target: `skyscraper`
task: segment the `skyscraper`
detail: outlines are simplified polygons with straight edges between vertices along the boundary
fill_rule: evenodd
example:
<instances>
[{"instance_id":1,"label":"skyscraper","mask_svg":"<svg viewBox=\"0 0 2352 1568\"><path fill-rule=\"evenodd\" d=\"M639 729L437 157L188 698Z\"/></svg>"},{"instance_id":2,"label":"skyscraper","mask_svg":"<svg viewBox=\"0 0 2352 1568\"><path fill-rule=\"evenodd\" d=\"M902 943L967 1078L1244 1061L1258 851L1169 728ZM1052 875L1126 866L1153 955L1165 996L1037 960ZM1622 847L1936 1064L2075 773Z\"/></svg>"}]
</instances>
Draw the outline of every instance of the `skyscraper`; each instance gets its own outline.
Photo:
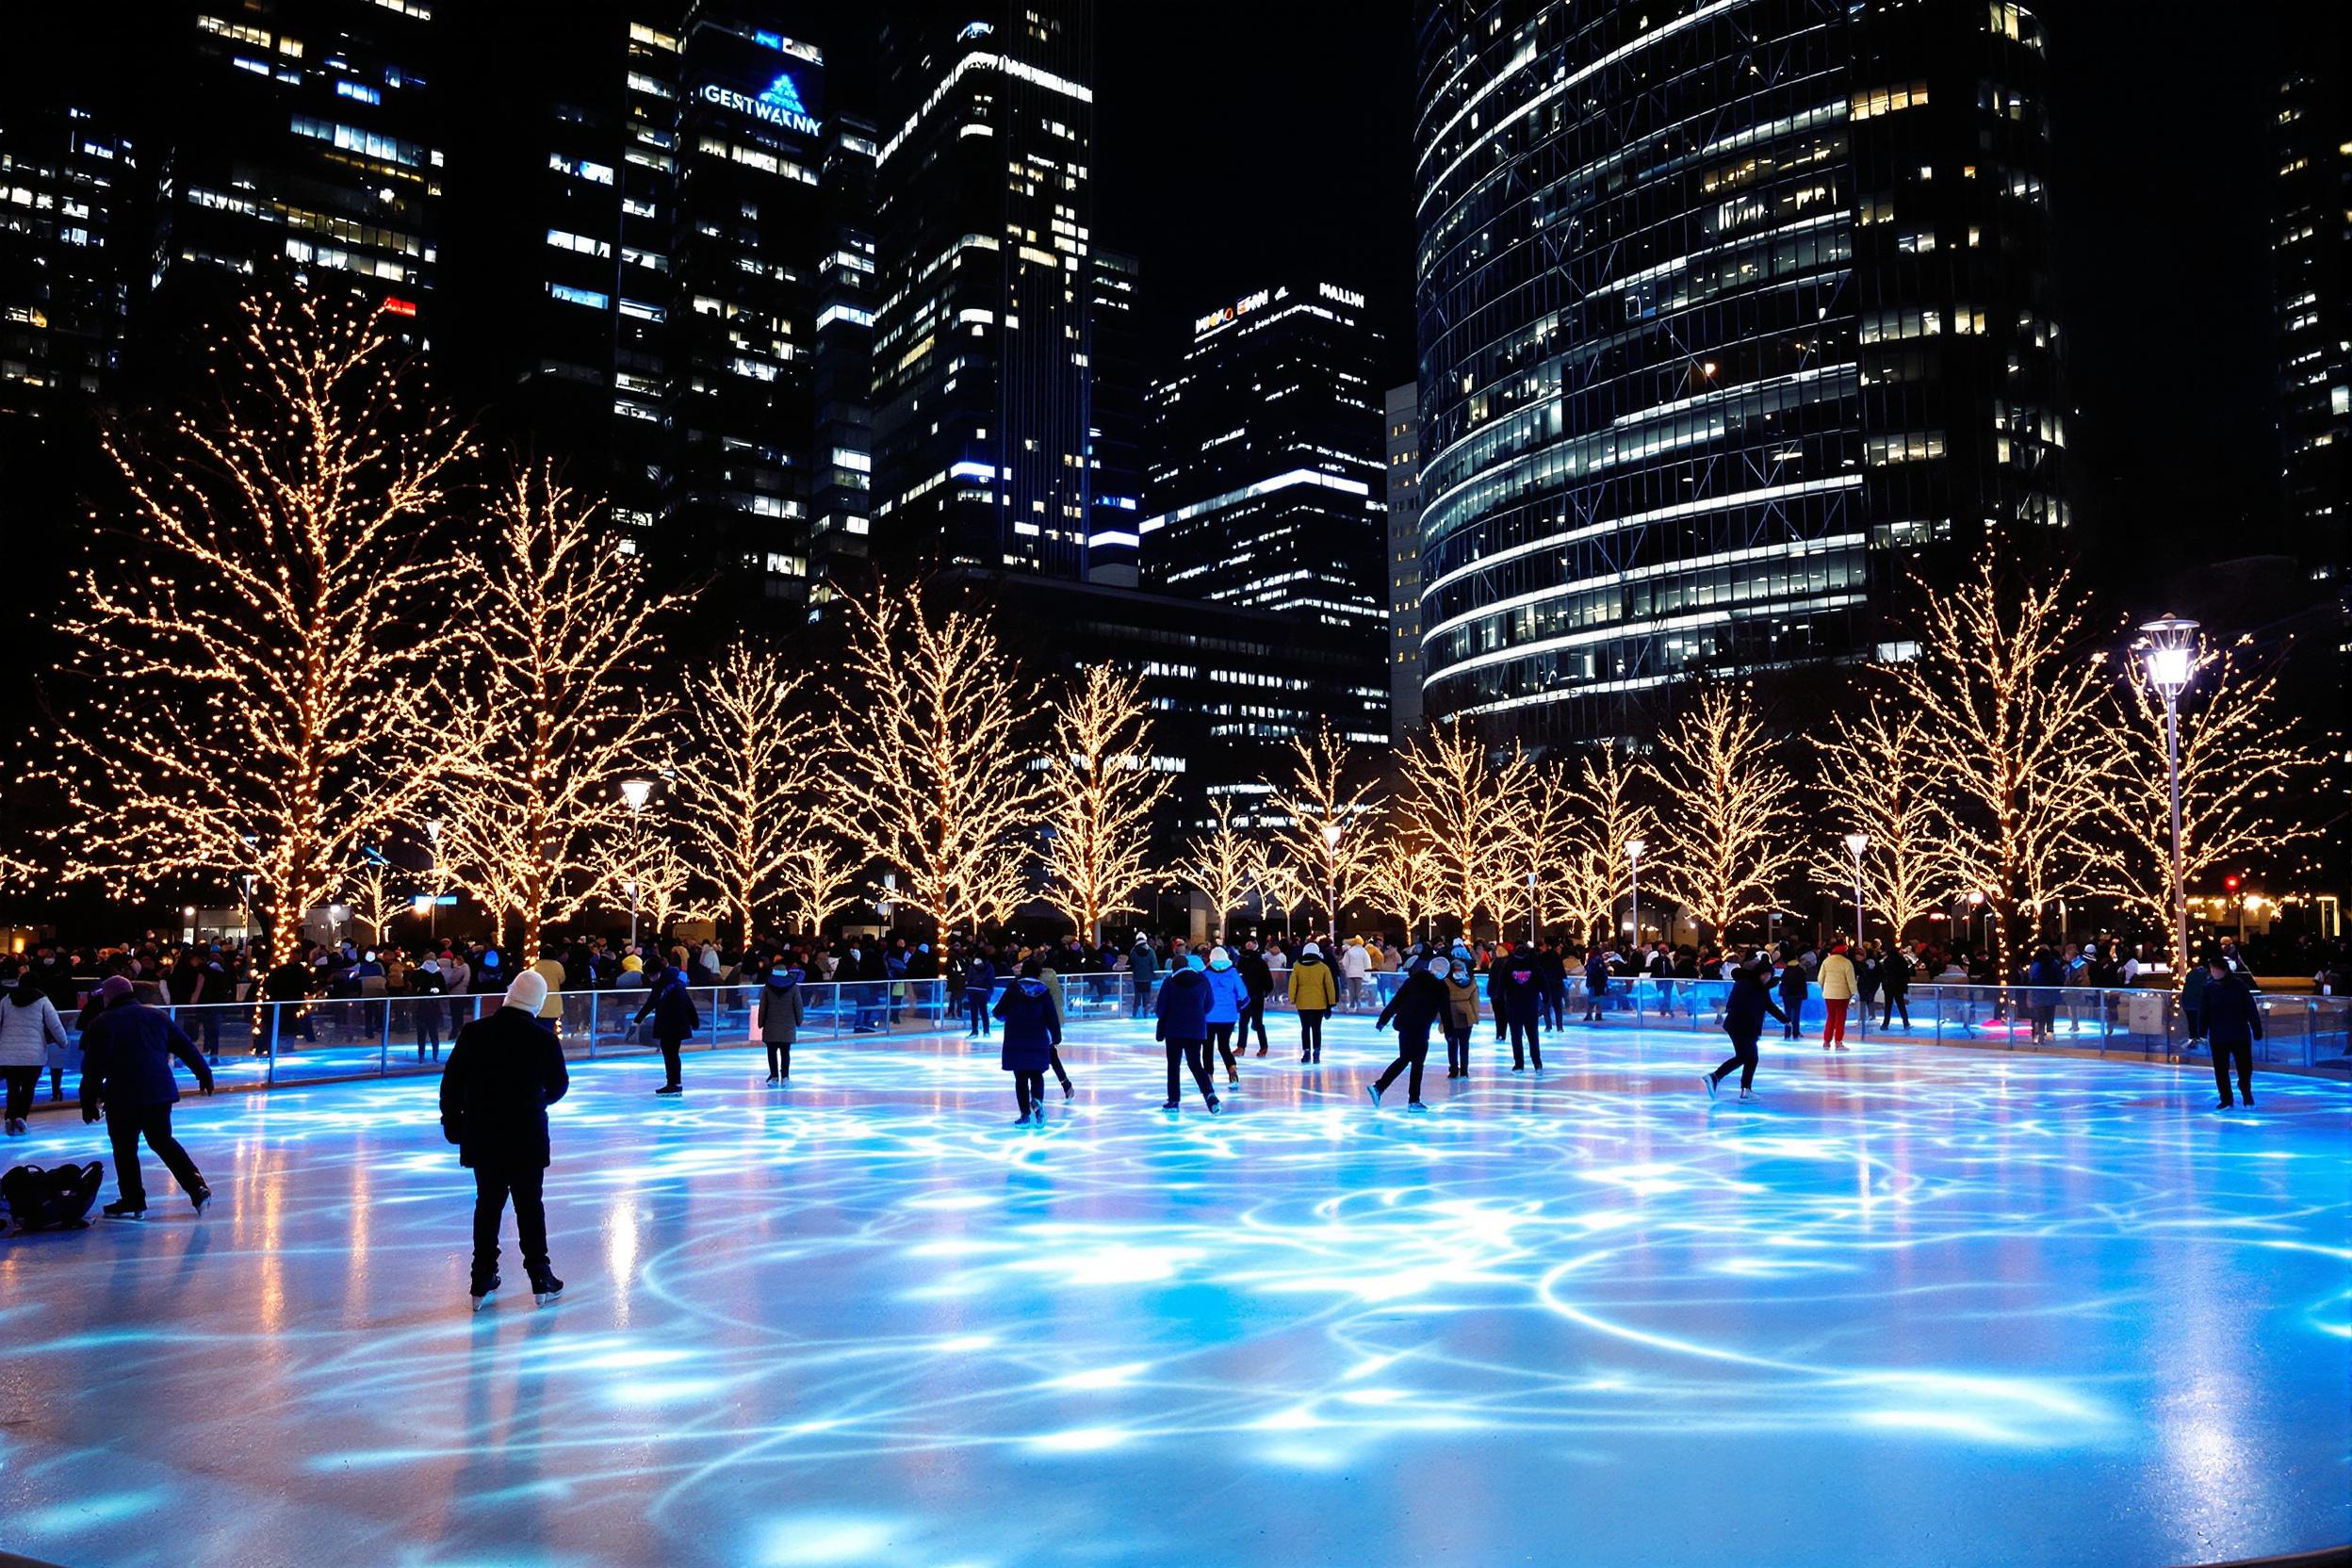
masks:
<instances>
[{"instance_id":1,"label":"skyscraper","mask_svg":"<svg viewBox=\"0 0 2352 1568\"><path fill-rule=\"evenodd\" d=\"M1381 564L1387 545L1381 409L1374 380L1379 336L1366 322L1363 294L1325 280L1262 287L1200 316L1178 368L1152 387L1148 514L1141 524L1144 583L1159 591L1267 610L1351 633L1362 645L1367 678L1380 665L1388 607Z\"/></svg>"},{"instance_id":2,"label":"skyscraper","mask_svg":"<svg viewBox=\"0 0 2352 1568\"><path fill-rule=\"evenodd\" d=\"M2298 62L2280 84L2276 109L2276 173L2273 229L2284 521L2292 550L2315 579L2339 581L2340 591L2352 592L2347 540L2352 537L2352 113L2348 113L2341 20L2334 24L2335 47L2302 50Z\"/></svg>"},{"instance_id":3,"label":"skyscraper","mask_svg":"<svg viewBox=\"0 0 2352 1568\"><path fill-rule=\"evenodd\" d=\"M1422 653L1420 636L1420 594L1418 386L1412 384L1389 389L1385 397L1385 449L1388 551L1385 560L1389 605L1387 650L1392 733L1399 740L1422 720Z\"/></svg>"},{"instance_id":4,"label":"skyscraper","mask_svg":"<svg viewBox=\"0 0 2352 1568\"><path fill-rule=\"evenodd\" d=\"M903 564L958 564L1082 579L1093 564L1090 449L1092 257L1092 0L902 0L889 8L882 35L883 141L877 166L880 300L875 330L875 551Z\"/></svg>"},{"instance_id":5,"label":"skyscraper","mask_svg":"<svg viewBox=\"0 0 2352 1568\"><path fill-rule=\"evenodd\" d=\"M24 455L56 434L50 428L73 403L94 403L109 393L124 334L134 274L145 261L139 222L146 213L139 192L142 173L134 141L100 112L76 105L45 106L18 102L0 121L0 479L21 483L8 459Z\"/></svg>"},{"instance_id":6,"label":"skyscraper","mask_svg":"<svg viewBox=\"0 0 2352 1568\"><path fill-rule=\"evenodd\" d=\"M2045 35L2030 8L2004 0L1758 0L1657 5L1422 0L1416 159L1422 427L1423 627L1431 713L1471 713L1533 737L1574 740L1625 727L1629 702L1684 678L1889 652L1883 618L1903 575L1959 555L1989 532L2026 542L2067 527L2061 340L2050 279Z\"/></svg>"}]
</instances>

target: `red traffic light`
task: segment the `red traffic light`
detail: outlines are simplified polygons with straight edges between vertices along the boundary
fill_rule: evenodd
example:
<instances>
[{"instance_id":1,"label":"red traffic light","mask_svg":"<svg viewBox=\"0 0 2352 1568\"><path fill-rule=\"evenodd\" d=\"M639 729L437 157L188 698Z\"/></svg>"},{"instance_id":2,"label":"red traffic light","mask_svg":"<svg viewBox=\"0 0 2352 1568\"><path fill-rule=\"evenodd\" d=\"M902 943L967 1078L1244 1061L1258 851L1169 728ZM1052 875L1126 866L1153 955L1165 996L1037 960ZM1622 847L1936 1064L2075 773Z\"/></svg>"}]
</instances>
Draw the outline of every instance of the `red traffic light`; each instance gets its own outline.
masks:
<instances>
[{"instance_id":1,"label":"red traffic light","mask_svg":"<svg viewBox=\"0 0 2352 1568\"><path fill-rule=\"evenodd\" d=\"M2225 890L2235 892L2240 885L2240 878L2236 875L2232 874L2225 877Z\"/></svg>"}]
</instances>

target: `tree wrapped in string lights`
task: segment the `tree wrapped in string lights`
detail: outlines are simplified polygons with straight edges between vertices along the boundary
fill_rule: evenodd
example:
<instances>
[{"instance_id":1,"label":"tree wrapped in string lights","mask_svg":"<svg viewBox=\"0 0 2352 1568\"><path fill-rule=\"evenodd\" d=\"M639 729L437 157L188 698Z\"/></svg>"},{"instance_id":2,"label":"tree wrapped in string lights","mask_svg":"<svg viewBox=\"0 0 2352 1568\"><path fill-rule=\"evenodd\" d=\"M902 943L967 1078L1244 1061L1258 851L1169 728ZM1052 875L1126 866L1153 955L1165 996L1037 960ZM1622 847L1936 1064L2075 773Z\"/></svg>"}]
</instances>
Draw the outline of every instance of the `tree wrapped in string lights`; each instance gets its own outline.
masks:
<instances>
[{"instance_id":1,"label":"tree wrapped in string lights","mask_svg":"<svg viewBox=\"0 0 2352 1568\"><path fill-rule=\"evenodd\" d=\"M1026 890L1019 835L1036 820L1044 788L1028 767L1021 708L1006 698L1004 658L991 622L965 612L929 612L916 589L894 593L883 588L870 599L842 596L850 635L849 658L864 694L835 724L835 747L857 807L860 848L900 874L895 898L935 921L941 935L971 931L1011 915Z\"/></svg>"},{"instance_id":2,"label":"tree wrapped in string lights","mask_svg":"<svg viewBox=\"0 0 2352 1568\"><path fill-rule=\"evenodd\" d=\"M1304 874L1295 864L1284 858L1276 846L1253 839L1250 844L1247 886L1262 924L1270 910L1279 911L1286 931L1290 926L1292 912L1302 906L1310 897Z\"/></svg>"},{"instance_id":3,"label":"tree wrapped in string lights","mask_svg":"<svg viewBox=\"0 0 2352 1568\"><path fill-rule=\"evenodd\" d=\"M1984 895L1993 917L1995 972L2010 975L2013 926L2028 904L2037 908L2076 886L2088 851L2084 831L2101 818L2112 785L2117 748L2103 651L2087 638L2079 592L2064 571L2036 586L2005 582L1989 549L1957 591L1923 592L1921 657L1895 668L1899 699L1921 718L1918 738L1922 762L1950 793L1956 854L1965 886Z\"/></svg>"},{"instance_id":4,"label":"tree wrapped in string lights","mask_svg":"<svg viewBox=\"0 0 2352 1568\"><path fill-rule=\"evenodd\" d=\"M785 888L807 834L799 825L825 761L829 732L802 710L806 673L788 670L777 654L737 641L722 652L706 695L687 708L682 727L688 743L675 768L685 826L695 858L713 883L746 945L754 936L761 901Z\"/></svg>"},{"instance_id":5,"label":"tree wrapped in string lights","mask_svg":"<svg viewBox=\"0 0 2352 1568\"><path fill-rule=\"evenodd\" d=\"M173 875L234 885L252 874L265 906L271 965L297 954L305 915L331 898L363 848L387 825L409 820L473 744L450 729L451 696L441 685L458 623L449 605L460 557L433 546L428 530L446 523L466 434L433 407L384 318L302 291L244 301L234 335L213 348L210 407L174 416L151 443L115 426L102 439L128 491L127 527L112 536L120 556L79 573L73 667L91 687L76 728L105 742L74 748L54 770L66 796L65 869L121 892Z\"/></svg>"},{"instance_id":6,"label":"tree wrapped in string lights","mask_svg":"<svg viewBox=\"0 0 2352 1568\"><path fill-rule=\"evenodd\" d=\"M1564 849L1554 860L1545 906L1552 916L1570 924L1580 941L1592 941L1596 929L1613 939L1615 902L1629 881L1631 842L1656 836L1658 825L1654 811L1641 796L1642 773L1616 743L1607 741L1578 760L1577 783L1572 793L1576 824L1566 836Z\"/></svg>"},{"instance_id":7,"label":"tree wrapped in string lights","mask_svg":"<svg viewBox=\"0 0 2352 1568\"><path fill-rule=\"evenodd\" d=\"M828 918L857 905L864 863L858 853L828 832L816 831L807 834L786 858L780 870L780 888L799 931L815 934Z\"/></svg>"},{"instance_id":8,"label":"tree wrapped in string lights","mask_svg":"<svg viewBox=\"0 0 2352 1568\"><path fill-rule=\"evenodd\" d=\"M368 930L371 943L383 944L393 918L409 907L408 899L394 889L395 874L389 864L373 858L352 874L349 902L355 922Z\"/></svg>"},{"instance_id":9,"label":"tree wrapped in string lights","mask_svg":"<svg viewBox=\"0 0 2352 1568\"><path fill-rule=\"evenodd\" d=\"M1178 870L1183 882L1203 894L1210 906L1212 927L1221 932L1231 912L1241 906L1251 885L1253 862L1259 846L1232 822L1233 801L1231 794L1219 794L1212 805L1213 825L1208 832L1187 840L1184 858Z\"/></svg>"},{"instance_id":10,"label":"tree wrapped in string lights","mask_svg":"<svg viewBox=\"0 0 2352 1568\"><path fill-rule=\"evenodd\" d=\"M1938 776L1928 760L1920 713L1878 692L1860 713L1834 712L1829 734L1811 737L1823 775L1838 781L1829 791L1831 812L1840 838L1815 847L1808 873L1820 888L1844 899L1854 893L1855 865L1841 838L1852 831L1868 835L1860 871L1870 912L1886 921L1897 942L1911 926L1946 904L1964 879L1963 865L1953 850L1953 827L1937 789Z\"/></svg>"},{"instance_id":11,"label":"tree wrapped in string lights","mask_svg":"<svg viewBox=\"0 0 2352 1568\"><path fill-rule=\"evenodd\" d=\"M1312 741L1293 736L1293 767L1287 783L1267 782L1270 792L1266 814L1288 820L1276 833L1277 859L1289 864L1307 884L1306 897L1322 899L1335 938L1339 912L1364 890L1379 849L1368 825L1379 808L1376 784L1355 765L1353 749L1325 722Z\"/></svg>"},{"instance_id":12,"label":"tree wrapped in string lights","mask_svg":"<svg viewBox=\"0 0 2352 1568\"><path fill-rule=\"evenodd\" d=\"M2224 868L2316 836L2316 826L2288 808L2305 799L2321 760L2295 741L2293 726L2278 705L2276 671L2252 659L2247 639L2226 648L2200 637L2197 642L2180 708L2180 855L2184 888ZM2119 897L2170 934L2174 916L2164 697L2140 659L2129 659L2121 688L2123 722L2114 788L2103 794L2104 830L2091 849L2091 890Z\"/></svg>"},{"instance_id":13,"label":"tree wrapped in string lights","mask_svg":"<svg viewBox=\"0 0 2352 1568\"><path fill-rule=\"evenodd\" d=\"M596 847L595 881L601 906L618 912L637 911L656 939L665 935L677 922L714 917L719 906L701 896L697 876L665 823L633 820L634 831L611 835Z\"/></svg>"},{"instance_id":14,"label":"tree wrapped in string lights","mask_svg":"<svg viewBox=\"0 0 2352 1568\"><path fill-rule=\"evenodd\" d=\"M1152 816L1171 787L1171 777L1152 766L1149 709L1139 677L1121 677L1102 666L1089 666L1056 712L1043 779L1042 823L1049 830L1044 854L1048 898L1087 941L1100 941L1104 922L1116 914L1141 911L1132 896L1152 873L1150 863Z\"/></svg>"},{"instance_id":15,"label":"tree wrapped in string lights","mask_svg":"<svg viewBox=\"0 0 2352 1568\"><path fill-rule=\"evenodd\" d=\"M1378 912L1395 915L1408 941L1425 937L1436 918L1446 910L1448 900L1456 892L1446 857L1419 834L1390 833L1383 835L1364 881L1365 893Z\"/></svg>"},{"instance_id":16,"label":"tree wrapped in string lights","mask_svg":"<svg viewBox=\"0 0 2352 1568\"><path fill-rule=\"evenodd\" d=\"M629 831L620 781L644 770L661 753L670 714L666 705L639 677L659 651L658 622L674 601L648 589L641 563L595 526L596 508L561 482L552 465L519 466L494 497L492 539L459 583L459 638L476 683L467 717L477 739L447 790L445 842L453 849L452 873L489 903L498 898L517 922L519 963L539 957L542 930L574 919L603 892L597 848Z\"/></svg>"},{"instance_id":17,"label":"tree wrapped in string lights","mask_svg":"<svg viewBox=\"0 0 2352 1568\"><path fill-rule=\"evenodd\" d=\"M1440 913L1452 916L1466 939L1480 911L1491 911L1498 927L1513 902L1523 898L1524 878L1514 887L1514 874L1531 860L1520 840L1537 778L1535 769L1518 750L1499 760L1471 728L1458 721L1425 731L1401 754L1402 784L1396 813L1412 825L1433 867ZM1408 860L1392 859L1389 885L1396 889Z\"/></svg>"},{"instance_id":18,"label":"tree wrapped in string lights","mask_svg":"<svg viewBox=\"0 0 2352 1568\"><path fill-rule=\"evenodd\" d=\"M1725 687L1707 689L1660 740L1660 760L1649 770L1666 799L1658 877L1667 894L1689 909L1701 927L1717 939L1773 909L1780 880L1804 864L1798 838L1798 787L1746 697Z\"/></svg>"}]
</instances>

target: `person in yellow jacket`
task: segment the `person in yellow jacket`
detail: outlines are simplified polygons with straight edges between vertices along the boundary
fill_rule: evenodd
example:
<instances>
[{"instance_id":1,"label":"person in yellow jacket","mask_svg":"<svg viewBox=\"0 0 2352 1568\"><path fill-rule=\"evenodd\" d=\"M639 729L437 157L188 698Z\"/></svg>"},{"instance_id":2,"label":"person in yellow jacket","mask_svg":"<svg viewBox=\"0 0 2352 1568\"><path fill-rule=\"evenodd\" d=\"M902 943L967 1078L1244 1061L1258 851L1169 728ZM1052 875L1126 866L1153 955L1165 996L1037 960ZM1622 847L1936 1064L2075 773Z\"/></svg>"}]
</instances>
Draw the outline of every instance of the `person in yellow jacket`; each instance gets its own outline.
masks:
<instances>
[{"instance_id":1,"label":"person in yellow jacket","mask_svg":"<svg viewBox=\"0 0 2352 1568\"><path fill-rule=\"evenodd\" d=\"M1338 989L1331 969L1322 958L1320 945L1311 941L1304 946L1298 960L1290 972L1287 993L1299 1021L1301 1032L1301 1062L1319 1064L1322 1046L1321 1031L1325 1016L1337 1005Z\"/></svg>"},{"instance_id":2,"label":"person in yellow jacket","mask_svg":"<svg viewBox=\"0 0 2352 1568\"><path fill-rule=\"evenodd\" d=\"M546 996L536 1013L543 1028L560 1037L563 1013L562 991L567 976L564 966L551 956L543 955L531 967L546 983Z\"/></svg>"},{"instance_id":3,"label":"person in yellow jacket","mask_svg":"<svg viewBox=\"0 0 2352 1568\"><path fill-rule=\"evenodd\" d=\"M1857 974L1842 941L1834 946L1821 963L1817 978L1824 1004L1826 1020L1822 1037L1824 1049L1845 1050L1844 1026L1850 1004L1858 993Z\"/></svg>"}]
</instances>

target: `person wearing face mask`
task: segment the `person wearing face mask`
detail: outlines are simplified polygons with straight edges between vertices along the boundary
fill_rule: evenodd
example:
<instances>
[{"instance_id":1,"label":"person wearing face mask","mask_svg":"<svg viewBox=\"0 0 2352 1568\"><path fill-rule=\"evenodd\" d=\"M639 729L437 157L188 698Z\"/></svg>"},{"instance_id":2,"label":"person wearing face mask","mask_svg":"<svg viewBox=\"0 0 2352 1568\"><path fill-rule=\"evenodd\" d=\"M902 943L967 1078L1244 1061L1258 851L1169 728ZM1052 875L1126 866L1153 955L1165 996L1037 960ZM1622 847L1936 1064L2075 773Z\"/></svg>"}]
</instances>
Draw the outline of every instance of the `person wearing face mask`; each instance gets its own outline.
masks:
<instances>
[{"instance_id":1,"label":"person wearing face mask","mask_svg":"<svg viewBox=\"0 0 2352 1568\"><path fill-rule=\"evenodd\" d=\"M1212 994L1206 1021L1210 1045L1225 1066L1231 1089L1239 1087L1237 1063L1233 1044L1233 1033L1251 1003L1248 984L1235 967L1226 948L1218 946L1210 950L1205 974Z\"/></svg>"}]
</instances>

